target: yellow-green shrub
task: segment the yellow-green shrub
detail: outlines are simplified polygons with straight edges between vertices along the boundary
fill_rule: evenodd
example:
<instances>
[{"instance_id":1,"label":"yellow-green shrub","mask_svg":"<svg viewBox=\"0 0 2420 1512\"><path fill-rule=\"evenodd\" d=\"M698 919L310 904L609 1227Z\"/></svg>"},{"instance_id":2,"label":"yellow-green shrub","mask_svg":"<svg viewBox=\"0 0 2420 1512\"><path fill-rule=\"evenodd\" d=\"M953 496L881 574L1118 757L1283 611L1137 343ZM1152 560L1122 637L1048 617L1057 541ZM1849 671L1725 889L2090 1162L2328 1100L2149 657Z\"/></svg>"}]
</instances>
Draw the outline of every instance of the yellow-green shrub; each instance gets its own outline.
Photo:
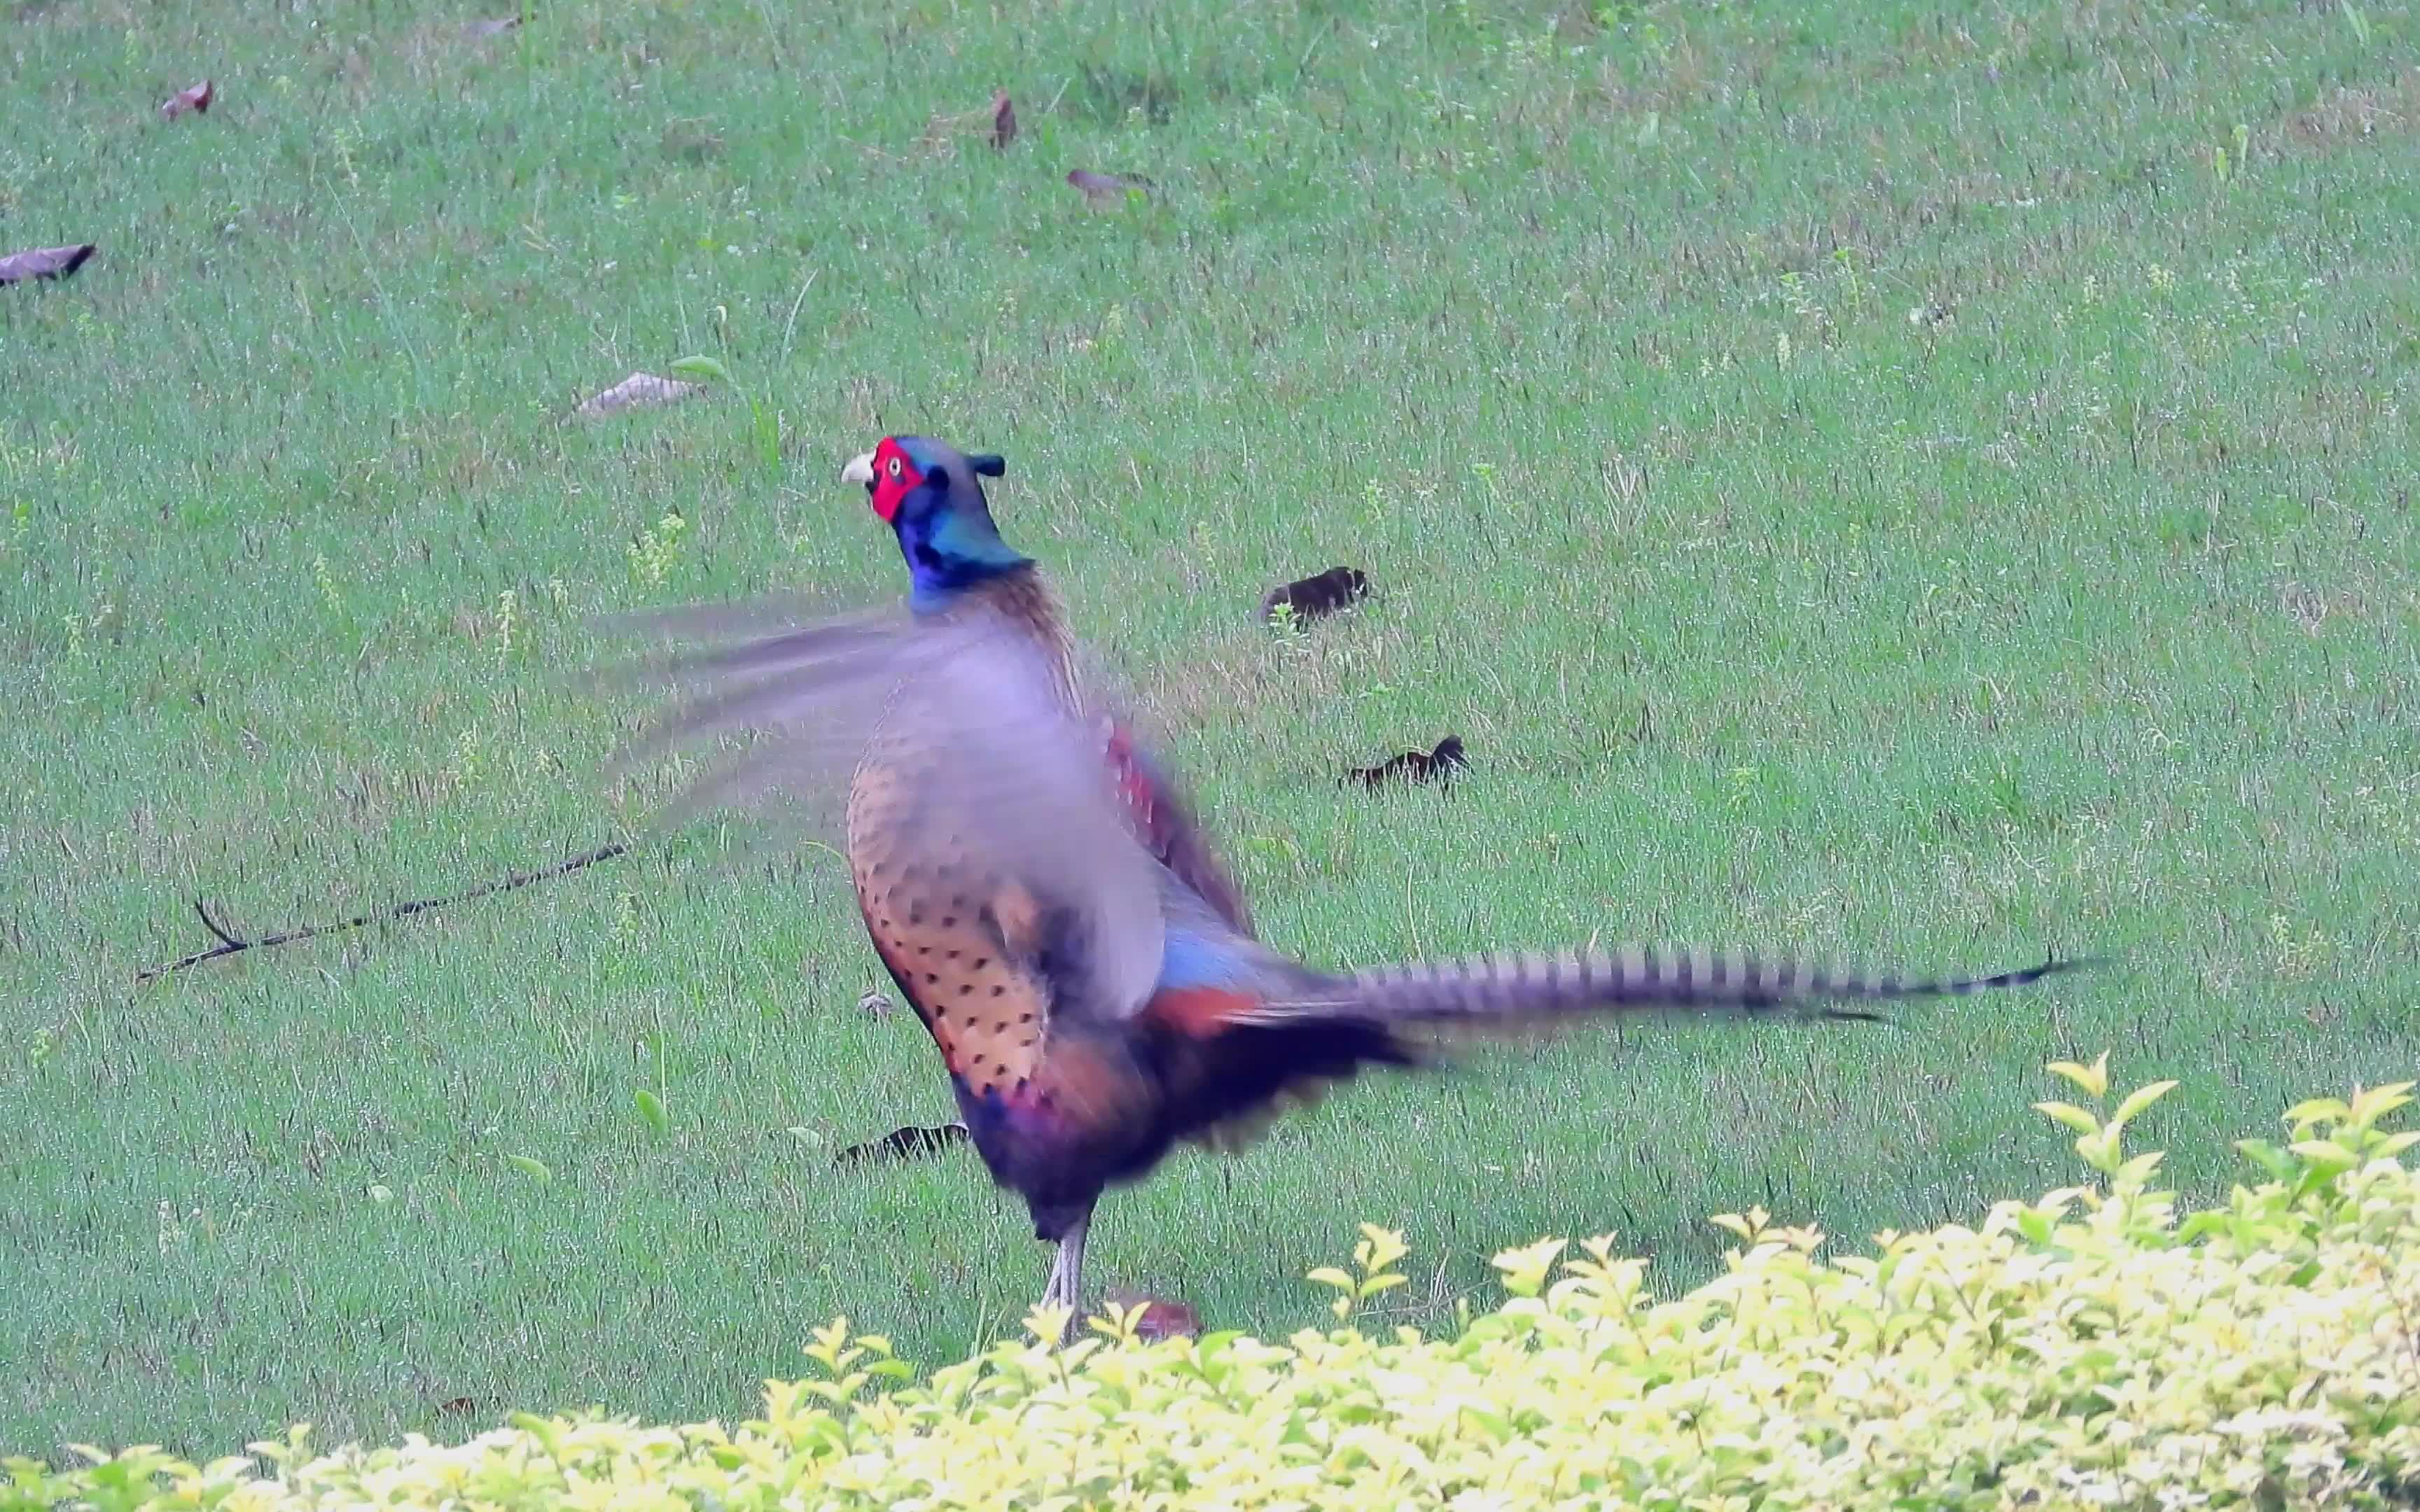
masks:
<instances>
[{"instance_id":1,"label":"yellow-green shrub","mask_svg":"<svg viewBox=\"0 0 2420 1512\"><path fill-rule=\"evenodd\" d=\"M1511 1300L1442 1338L1304 1330L1280 1346L1230 1335L1141 1345L1113 1319L1069 1350L1012 1342L911 1386L883 1341L833 1326L811 1349L828 1379L768 1384L766 1416L733 1428L528 1417L466 1443L308 1454L303 1434L201 1468L137 1449L69 1472L13 1459L0 1512L64 1506L642 1508L1417 1506L2256 1507L2420 1505L2420 1187L2399 1159L2420 1134L2381 1133L2379 1119L2406 1102L2408 1084L2292 1109L2287 1147L2243 1142L2267 1179L2188 1217L2149 1184L2159 1156L2123 1156L2120 1131L2165 1085L2127 1097L2107 1119L2060 1103L2040 1106L2073 1128L2094 1182L1994 1207L1980 1227L1880 1236L1872 1256L1820 1260L1820 1233L1770 1226L1761 1212L1716 1220L1741 1238L1726 1275L1675 1301L1652 1302L1639 1262L1592 1240L1574 1257L1559 1241L1497 1257ZM1350 1273L1321 1272L1344 1316L1392 1284L1401 1243L1373 1228ZM2100 1100L2107 1090L2100 1065L2054 1067Z\"/></svg>"}]
</instances>

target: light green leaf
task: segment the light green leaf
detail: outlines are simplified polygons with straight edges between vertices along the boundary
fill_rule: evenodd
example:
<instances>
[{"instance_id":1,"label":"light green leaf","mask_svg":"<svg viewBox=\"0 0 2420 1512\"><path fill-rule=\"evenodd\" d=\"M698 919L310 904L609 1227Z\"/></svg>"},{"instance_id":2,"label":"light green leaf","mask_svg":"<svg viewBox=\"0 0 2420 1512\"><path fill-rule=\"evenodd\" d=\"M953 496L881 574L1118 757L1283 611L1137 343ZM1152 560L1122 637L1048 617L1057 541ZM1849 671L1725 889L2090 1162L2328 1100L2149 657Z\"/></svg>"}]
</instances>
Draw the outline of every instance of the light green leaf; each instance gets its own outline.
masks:
<instances>
[{"instance_id":1,"label":"light green leaf","mask_svg":"<svg viewBox=\"0 0 2420 1512\"><path fill-rule=\"evenodd\" d=\"M2324 1139L2296 1141L2289 1147L2292 1152L2316 1170L2331 1176L2354 1168L2359 1163L2358 1156L2336 1141Z\"/></svg>"},{"instance_id":2,"label":"light green leaf","mask_svg":"<svg viewBox=\"0 0 2420 1512\"><path fill-rule=\"evenodd\" d=\"M521 1155L508 1154L504 1157L508 1165L542 1184L551 1181L551 1174L548 1166L536 1159Z\"/></svg>"},{"instance_id":3,"label":"light green leaf","mask_svg":"<svg viewBox=\"0 0 2420 1512\"><path fill-rule=\"evenodd\" d=\"M2253 1138L2246 1138L2234 1141L2234 1148L2259 1165L2274 1180L2283 1180L2292 1175L2292 1162L2286 1153L2268 1141Z\"/></svg>"},{"instance_id":4,"label":"light green leaf","mask_svg":"<svg viewBox=\"0 0 2420 1512\"><path fill-rule=\"evenodd\" d=\"M2046 1070L2070 1081L2094 1100L2104 1098L2107 1090L2107 1054L2105 1050L2089 1068L2068 1060L2048 1063Z\"/></svg>"},{"instance_id":5,"label":"light green leaf","mask_svg":"<svg viewBox=\"0 0 2420 1512\"><path fill-rule=\"evenodd\" d=\"M2148 1085L2129 1094L2120 1103L2110 1121L2115 1125L2123 1126L2180 1084L2174 1080L2164 1080Z\"/></svg>"},{"instance_id":6,"label":"light green leaf","mask_svg":"<svg viewBox=\"0 0 2420 1512\"><path fill-rule=\"evenodd\" d=\"M2404 1082L2386 1085L2356 1093L2348 1110L2350 1119L2364 1129L2371 1128L2379 1119L2411 1103L2412 1083Z\"/></svg>"},{"instance_id":7,"label":"light green leaf","mask_svg":"<svg viewBox=\"0 0 2420 1512\"><path fill-rule=\"evenodd\" d=\"M2097 1136L2101 1130L2100 1122L2087 1111L2063 1102L2050 1101L2032 1104L2036 1109L2084 1136Z\"/></svg>"},{"instance_id":8,"label":"light green leaf","mask_svg":"<svg viewBox=\"0 0 2420 1512\"><path fill-rule=\"evenodd\" d=\"M671 365L672 372L685 378L728 380L729 375L723 364L714 357L703 354L694 354L675 361Z\"/></svg>"},{"instance_id":9,"label":"light green leaf","mask_svg":"<svg viewBox=\"0 0 2420 1512\"><path fill-rule=\"evenodd\" d=\"M668 1131L668 1116L660 1099L654 1093L644 1088L635 1090L634 1100L639 1115L654 1134L660 1136Z\"/></svg>"},{"instance_id":10,"label":"light green leaf","mask_svg":"<svg viewBox=\"0 0 2420 1512\"><path fill-rule=\"evenodd\" d=\"M1466 1405L1463 1409L1464 1417L1482 1429L1499 1443L1509 1443L1515 1433L1514 1425L1506 1415L1493 1410L1476 1405Z\"/></svg>"},{"instance_id":11,"label":"light green leaf","mask_svg":"<svg viewBox=\"0 0 2420 1512\"><path fill-rule=\"evenodd\" d=\"M2341 1121L2350 1117L2350 1110L2346 1103L2336 1098L2319 1098L2305 1101L2288 1109L2284 1116L2284 1121L2292 1127L2313 1123Z\"/></svg>"}]
</instances>

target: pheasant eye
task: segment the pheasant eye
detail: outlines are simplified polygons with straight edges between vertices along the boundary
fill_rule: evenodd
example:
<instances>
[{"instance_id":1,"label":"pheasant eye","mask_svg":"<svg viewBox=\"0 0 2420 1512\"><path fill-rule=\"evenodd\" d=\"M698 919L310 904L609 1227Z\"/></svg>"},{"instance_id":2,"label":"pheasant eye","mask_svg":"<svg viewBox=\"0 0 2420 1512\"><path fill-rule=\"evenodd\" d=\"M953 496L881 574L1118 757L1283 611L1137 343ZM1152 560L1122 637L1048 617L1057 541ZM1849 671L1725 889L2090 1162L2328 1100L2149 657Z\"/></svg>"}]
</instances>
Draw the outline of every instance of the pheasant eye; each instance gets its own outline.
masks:
<instances>
[{"instance_id":1,"label":"pheasant eye","mask_svg":"<svg viewBox=\"0 0 2420 1512\"><path fill-rule=\"evenodd\" d=\"M888 474L892 480L896 481L902 476L902 461L898 456L894 455L888 459L887 468Z\"/></svg>"}]
</instances>

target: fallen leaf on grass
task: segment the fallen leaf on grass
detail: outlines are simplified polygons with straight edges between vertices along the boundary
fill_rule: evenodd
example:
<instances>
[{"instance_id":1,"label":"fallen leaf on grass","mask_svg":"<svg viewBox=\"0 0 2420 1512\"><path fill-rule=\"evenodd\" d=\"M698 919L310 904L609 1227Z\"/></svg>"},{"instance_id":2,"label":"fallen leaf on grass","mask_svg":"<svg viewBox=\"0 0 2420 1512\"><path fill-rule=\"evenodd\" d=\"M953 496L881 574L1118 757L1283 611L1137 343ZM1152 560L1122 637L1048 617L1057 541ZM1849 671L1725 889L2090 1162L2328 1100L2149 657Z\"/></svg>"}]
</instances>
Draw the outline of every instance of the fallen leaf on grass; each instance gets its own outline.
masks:
<instances>
[{"instance_id":1,"label":"fallen leaf on grass","mask_svg":"<svg viewBox=\"0 0 2420 1512\"><path fill-rule=\"evenodd\" d=\"M438 1404L437 1410L442 1415L465 1415L476 1412L476 1404L473 1398L465 1396L451 1398Z\"/></svg>"},{"instance_id":2,"label":"fallen leaf on grass","mask_svg":"<svg viewBox=\"0 0 2420 1512\"><path fill-rule=\"evenodd\" d=\"M507 33L520 25L520 22L519 16L475 20L466 24L463 29L464 36L475 39L490 38Z\"/></svg>"},{"instance_id":3,"label":"fallen leaf on grass","mask_svg":"<svg viewBox=\"0 0 2420 1512\"><path fill-rule=\"evenodd\" d=\"M1130 194L1139 194L1147 197L1155 187L1149 179L1132 176L1107 175L1076 168L1066 175L1066 181L1083 193L1088 206L1096 208L1113 208L1125 202Z\"/></svg>"},{"instance_id":4,"label":"fallen leaf on grass","mask_svg":"<svg viewBox=\"0 0 2420 1512\"><path fill-rule=\"evenodd\" d=\"M863 994L858 1001L859 1011L869 1015L878 1022L887 1021L892 1015L894 1006L890 996L877 989L872 989Z\"/></svg>"},{"instance_id":5,"label":"fallen leaf on grass","mask_svg":"<svg viewBox=\"0 0 2420 1512\"><path fill-rule=\"evenodd\" d=\"M1340 564L1318 574L1291 582L1271 591L1261 603L1261 616L1264 621L1276 617L1281 608L1290 608L1295 624L1306 623L1338 611L1366 596L1370 590L1366 575L1358 569Z\"/></svg>"},{"instance_id":6,"label":"fallen leaf on grass","mask_svg":"<svg viewBox=\"0 0 2420 1512\"><path fill-rule=\"evenodd\" d=\"M75 273L96 251L96 244L88 243L24 251L0 257L0 285L33 279L63 279Z\"/></svg>"},{"instance_id":7,"label":"fallen leaf on grass","mask_svg":"<svg viewBox=\"0 0 2420 1512\"><path fill-rule=\"evenodd\" d=\"M1104 1307L1129 1310L1139 1306L1143 1309L1142 1316L1135 1321L1135 1331L1138 1337L1147 1341L1156 1341L1172 1337L1195 1337L1201 1333L1201 1321L1197 1311L1189 1305L1177 1302L1157 1298L1125 1288L1109 1288L1104 1294Z\"/></svg>"},{"instance_id":8,"label":"fallen leaf on grass","mask_svg":"<svg viewBox=\"0 0 2420 1512\"><path fill-rule=\"evenodd\" d=\"M706 393L706 385L635 371L622 381L582 402L574 412L582 418L597 418L629 409L669 404Z\"/></svg>"},{"instance_id":9,"label":"fallen leaf on grass","mask_svg":"<svg viewBox=\"0 0 2420 1512\"><path fill-rule=\"evenodd\" d=\"M992 144L996 150L1004 149L1013 143L1018 133L1017 122L1009 94L1005 89L996 89L993 110Z\"/></svg>"},{"instance_id":10,"label":"fallen leaf on grass","mask_svg":"<svg viewBox=\"0 0 2420 1512\"><path fill-rule=\"evenodd\" d=\"M200 83L172 96L161 105L160 111L163 118L172 120L188 112L207 113L215 97L211 81L205 79Z\"/></svg>"},{"instance_id":11,"label":"fallen leaf on grass","mask_svg":"<svg viewBox=\"0 0 2420 1512\"><path fill-rule=\"evenodd\" d=\"M1357 781L1373 790L1391 780L1420 784L1435 781L1449 785L1453 773L1468 769L1463 740L1457 735L1448 735L1430 751L1408 750L1371 767L1350 769L1343 781Z\"/></svg>"}]
</instances>

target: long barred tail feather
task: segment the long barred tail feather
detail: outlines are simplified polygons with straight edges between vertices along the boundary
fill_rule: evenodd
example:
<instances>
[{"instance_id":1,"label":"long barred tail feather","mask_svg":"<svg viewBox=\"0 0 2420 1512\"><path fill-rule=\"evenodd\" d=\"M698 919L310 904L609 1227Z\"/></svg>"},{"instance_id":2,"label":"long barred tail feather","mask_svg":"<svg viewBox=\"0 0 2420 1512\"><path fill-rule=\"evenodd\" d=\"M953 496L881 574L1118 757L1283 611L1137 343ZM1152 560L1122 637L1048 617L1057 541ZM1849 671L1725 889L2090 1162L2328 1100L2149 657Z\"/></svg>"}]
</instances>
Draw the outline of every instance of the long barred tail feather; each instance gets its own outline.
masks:
<instances>
[{"instance_id":1,"label":"long barred tail feather","mask_svg":"<svg viewBox=\"0 0 2420 1512\"><path fill-rule=\"evenodd\" d=\"M2098 963L2098 958L2047 959L2038 965L1984 977L1903 980L1896 977L1838 973L1794 962L1765 962L1745 951L1629 945L1618 949L1502 956L1492 954L1372 968L1327 981L1326 990L1266 1002L1241 1017L1245 1022L1280 1023L1319 1017L1365 1018L1404 1027L1517 1028L1586 1015L1662 1012L1873 1021L1882 1016L1868 1008L1838 1006L1917 997L1956 996L2022 985Z\"/></svg>"}]
</instances>

